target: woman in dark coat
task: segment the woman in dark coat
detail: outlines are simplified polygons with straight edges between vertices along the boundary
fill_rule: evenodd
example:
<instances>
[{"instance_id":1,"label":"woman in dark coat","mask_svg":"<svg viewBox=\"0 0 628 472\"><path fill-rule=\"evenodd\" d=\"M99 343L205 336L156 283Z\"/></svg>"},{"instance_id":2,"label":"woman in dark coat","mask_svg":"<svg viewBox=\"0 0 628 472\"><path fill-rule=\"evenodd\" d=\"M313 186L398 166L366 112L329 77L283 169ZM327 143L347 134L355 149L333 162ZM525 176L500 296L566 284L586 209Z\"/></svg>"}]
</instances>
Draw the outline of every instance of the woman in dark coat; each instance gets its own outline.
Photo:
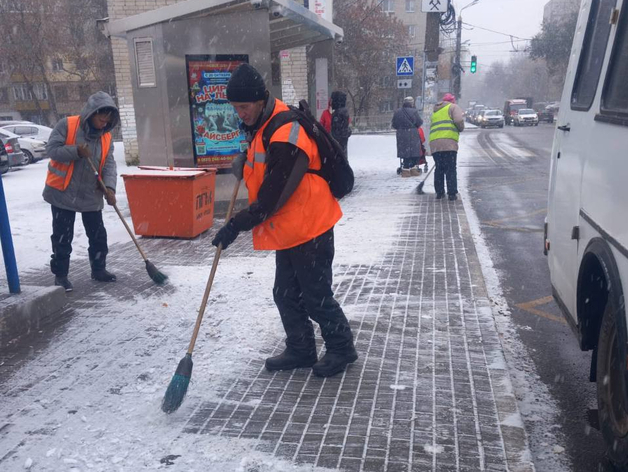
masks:
<instances>
[{"instance_id":1,"label":"woman in dark coat","mask_svg":"<svg viewBox=\"0 0 628 472\"><path fill-rule=\"evenodd\" d=\"M416 176L420 174L420 170L417 166L421 158L421 141L419 129L423 123L417 109L413 107L414 97L406 97L401 108L394 113L392 120L392 127L396 130L397 146L397 155L402 161L402 177Z\"/></svg>"}]
</instances>

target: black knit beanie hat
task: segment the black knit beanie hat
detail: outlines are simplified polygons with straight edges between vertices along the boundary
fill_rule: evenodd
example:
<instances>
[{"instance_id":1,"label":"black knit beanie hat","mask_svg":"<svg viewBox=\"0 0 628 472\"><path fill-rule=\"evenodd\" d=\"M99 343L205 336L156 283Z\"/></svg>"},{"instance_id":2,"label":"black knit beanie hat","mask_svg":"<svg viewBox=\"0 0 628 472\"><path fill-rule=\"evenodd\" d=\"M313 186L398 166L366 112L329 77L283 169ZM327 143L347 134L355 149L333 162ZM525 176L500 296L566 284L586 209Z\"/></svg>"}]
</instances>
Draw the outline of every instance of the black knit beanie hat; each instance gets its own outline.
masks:
<instances>
[{"instance_id":1,"label":"black knit beanie hat","mask_svg":"<svg viewBox=\"0 0 628 472\"><path fill-rule=\"evenodd\" d=\"M266 87L263 79L260 73L252 66L244 62L234 70L227 85L227 97L229 101L236 102L253 102L265 99L266 93Z\"/></svg>"}]
</instances>

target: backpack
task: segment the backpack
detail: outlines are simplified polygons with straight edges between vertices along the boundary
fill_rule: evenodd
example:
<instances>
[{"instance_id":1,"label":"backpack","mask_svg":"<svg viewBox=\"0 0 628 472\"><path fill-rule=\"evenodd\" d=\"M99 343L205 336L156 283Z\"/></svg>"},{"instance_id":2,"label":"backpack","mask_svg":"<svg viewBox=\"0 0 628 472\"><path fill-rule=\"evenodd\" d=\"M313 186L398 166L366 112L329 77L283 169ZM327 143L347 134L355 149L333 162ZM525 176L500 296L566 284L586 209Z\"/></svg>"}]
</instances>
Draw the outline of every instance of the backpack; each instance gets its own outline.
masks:
<instances>
[{"instance_id":1,"label":"backpack","mask_svg":"<svg viewBox=\"0 0 628 472\"><path fill-rule=\"evenodd\" d=\"M316 143L321 160L321 170L310 170L306 171L318 175L324 179L328 184L332 194L336 199L341 199L352 191L354 184L354 174L350 166L346 155L342 147L320 123L313 116L306 100L301 100L298 108L289 105L289 110L277 113L268 123L262 135L262 143L267 150L271 137L280 127L288 123L296 121L302 126L304 130Z\"/></svg>"}]
</instances>

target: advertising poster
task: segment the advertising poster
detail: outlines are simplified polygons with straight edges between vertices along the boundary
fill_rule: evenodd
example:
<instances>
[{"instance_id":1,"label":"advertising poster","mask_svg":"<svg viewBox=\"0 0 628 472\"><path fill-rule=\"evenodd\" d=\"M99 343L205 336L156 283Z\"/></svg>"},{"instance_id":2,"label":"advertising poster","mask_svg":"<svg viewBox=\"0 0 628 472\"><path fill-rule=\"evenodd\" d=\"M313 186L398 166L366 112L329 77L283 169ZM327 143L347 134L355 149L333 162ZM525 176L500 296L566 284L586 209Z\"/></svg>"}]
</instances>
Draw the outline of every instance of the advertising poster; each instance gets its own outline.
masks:
<instances>
[{"instance_id":1,"label":"advertising poster","mask_svg":"<svg viewBox=\"0 0 628 472\"><path fill-rule=\"evenodd\" d=\"M246 144L245 137L239 127L240 121L233 107L229 104L226 94L226 87L232 72L240 64L248 61L248 55L204 55L200 56L186 56L186 60L188 84L195 164L200 167L230 168L232 160L241 152L246 150Z\"/></svg>"}]
</instances>

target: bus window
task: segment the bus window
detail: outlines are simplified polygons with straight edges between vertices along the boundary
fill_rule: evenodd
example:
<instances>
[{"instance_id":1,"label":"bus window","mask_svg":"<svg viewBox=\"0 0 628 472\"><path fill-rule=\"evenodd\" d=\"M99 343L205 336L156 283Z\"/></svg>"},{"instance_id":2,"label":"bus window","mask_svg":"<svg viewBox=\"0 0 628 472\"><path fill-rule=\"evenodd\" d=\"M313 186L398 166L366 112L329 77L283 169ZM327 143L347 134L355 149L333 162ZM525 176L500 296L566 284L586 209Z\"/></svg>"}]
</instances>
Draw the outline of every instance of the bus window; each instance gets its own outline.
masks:
<instances>
[{"instance_id":1,"label":"bus window","mask_svg":"<svg viewBox=\"0 0 628 472\"><path fill-rule=\"evenodd\" d=\"M628 6L624 6L620 21L619 29L615 41L606 80L606 84L603 92L602 107L603 113L608 113L616 115L622 114L628 114L628 87L626 87L626 77L628 77Z\"/></svg>"},{"instance_id":2,"label":"bus window","mask_svg":"<svg viewBox=\"0 0 628 472\"><path fill-rule=\"evenodd\" d=\"M611 13L615 7L617 0L592 0L590 14L587 24L585 35L572 93L571 106L572 110L586 111L591 107L597 88L611 27L610 21Z\"/></svg>"}]
</instances>

